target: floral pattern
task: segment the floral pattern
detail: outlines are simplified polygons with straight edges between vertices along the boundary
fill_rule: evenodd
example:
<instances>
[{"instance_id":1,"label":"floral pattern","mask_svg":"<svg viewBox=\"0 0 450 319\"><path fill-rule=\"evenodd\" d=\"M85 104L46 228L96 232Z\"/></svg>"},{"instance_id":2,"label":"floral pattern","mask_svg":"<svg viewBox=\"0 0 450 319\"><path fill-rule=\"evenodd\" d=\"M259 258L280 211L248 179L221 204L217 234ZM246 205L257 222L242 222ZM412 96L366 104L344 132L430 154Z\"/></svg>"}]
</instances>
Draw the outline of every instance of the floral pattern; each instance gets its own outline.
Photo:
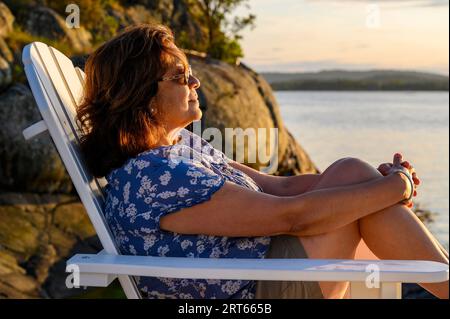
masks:
<instances>
[{"instance_id":1,"label":"floral pattern","mask_svg":"<svg viewBox=\"0 0 450 319\"><path fill-rule=\"evenodd\" d=\"M206 141L185 129L179 132L181 139L177 144L170 146L163 146L141 153L137 157L129 159L121 168L113 170L107 177L108 183L106 190L105 217L122 254L135 255L199 258L264 258L270 243L270 237L229 237L198 235L186 235L167 231L160 229L159 220L165 215L206 201L228 181L258 191L263 191L249 176L228 164L229 159L221 152L215 149ZM255 291L255 281L245 280L215 280L144 277L135 277L139 289L144 298L176 298L186 299L195 298L222 299L226 298L241 299L253 299Z\"/></svg>"}]
</instances>

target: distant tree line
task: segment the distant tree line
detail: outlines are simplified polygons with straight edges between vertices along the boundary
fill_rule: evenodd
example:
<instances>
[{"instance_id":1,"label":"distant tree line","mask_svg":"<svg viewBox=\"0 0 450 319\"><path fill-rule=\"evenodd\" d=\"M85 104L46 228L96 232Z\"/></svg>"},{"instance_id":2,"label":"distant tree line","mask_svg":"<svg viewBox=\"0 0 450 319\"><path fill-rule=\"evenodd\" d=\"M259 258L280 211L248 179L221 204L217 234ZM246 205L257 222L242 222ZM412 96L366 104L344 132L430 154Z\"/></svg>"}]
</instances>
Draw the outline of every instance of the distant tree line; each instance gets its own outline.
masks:
<instances>
[{"instance_id":1,"label":"distant tree line","mask_svg":"<svg viewBox=\"0 0 450 319\"><path fill-rule=\"evenodd\" d=\"M427 91L449 91L449 84L448 80L444 81L425 81L417 82L397 80L374 81L368 80L329 80L325 81L309 80L290 80L292 81L270 83L274 90L356 90L365 91L388 90L396 91L397 90L411 90L418 91L422 90Z\"/></svg>"}]
</instances>

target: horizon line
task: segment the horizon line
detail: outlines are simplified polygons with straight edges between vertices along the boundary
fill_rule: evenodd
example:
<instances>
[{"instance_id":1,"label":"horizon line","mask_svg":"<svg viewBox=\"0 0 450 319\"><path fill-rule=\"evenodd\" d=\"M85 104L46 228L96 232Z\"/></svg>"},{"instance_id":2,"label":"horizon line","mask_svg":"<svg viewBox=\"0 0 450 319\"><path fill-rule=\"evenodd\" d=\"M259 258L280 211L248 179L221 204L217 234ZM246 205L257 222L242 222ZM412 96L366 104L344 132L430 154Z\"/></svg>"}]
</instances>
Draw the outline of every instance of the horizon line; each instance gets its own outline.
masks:
<instances>
[{"instance_id":1,"label":"horizon line","mask_svg":"<svg viewBox=\"0 0 450 319\"><path fill-rule=\"evenodd\" d=\"M268 70L260 69L251 66L247 63L243 62L241 63L259 73L274 73L285 74L308 73L315 73L335 71L352 72L360 72L383 71L407 72L428 74L449 77L449 72L444 72L427 70L419 69L412 69L378 68L355 69L349 68L327 68L312 70L293 70L289 71L277 70Z\"/></svg>"}]
</instances>

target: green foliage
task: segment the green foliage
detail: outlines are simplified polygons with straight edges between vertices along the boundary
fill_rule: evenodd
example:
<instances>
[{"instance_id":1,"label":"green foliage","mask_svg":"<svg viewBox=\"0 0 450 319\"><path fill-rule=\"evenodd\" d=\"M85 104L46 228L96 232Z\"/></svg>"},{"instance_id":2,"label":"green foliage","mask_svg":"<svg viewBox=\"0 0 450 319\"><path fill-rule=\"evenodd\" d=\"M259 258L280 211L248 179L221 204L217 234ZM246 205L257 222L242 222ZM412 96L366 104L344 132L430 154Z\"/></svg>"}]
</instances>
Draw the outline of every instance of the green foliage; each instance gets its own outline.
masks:
<instances>
[{"instance_id":1,"label":"green foliage","mask_svg":"<svg viewBox=\"0 0 450 319\"><path fill-rule=\"evenodd\" d=\"M251 14L242 17L232 16L235 9L244 5L248 7L248 0L179 0L187 10L187 16L198 29L185 29L183 25L174 24L174 32L176 36L177 45L183 48L207 53L210 57L222 60L234 65L239 58L243 57L243 51L239 41L243 38L240 33L243 29L254 26L255 16ZM93 48L114 36L118 32L121 22L118 17L112 14L113 11L123 14L127 6L140 4L157 16L162 4L160 0L126 0L78 0L74 2L80 9L80 25L91 33ZM18 16L27 10L33 5L45 6L54 10L63 17L67 16L66 7L70 2L63 0L6 0L5 2L12 11L14 15ZM34 37L19 30L12 36L12 40L20 50L22 44L38 40L49 44L69 55L73 52L64 44L42 38ZM197 32L195 37L191 36L193 32Z\"/></svg>"},{"instance_id":2,"label":"green foliage","mask_svg":"<svg viewBox=\"0 0 450 319\"><path fill-rule=\"evenodd\" d=\"M14 52L22 52L24 46L34 41L38 41L46 43L62 52L67 55L70 56L74 54L72 47L63 42L59 41L52 40L45 37L41 37L32 35L22 30L20 26L14 25L13 33L12 31L5 40L9 48ZM12 66L12 76L13 82L25 83L26 79L23 68L21 60L14 59Z\"/></svg>"},{"instance_id":3,"label":"green foliage","mask_svg":"<svg viewBox=\"0 0 450 319\"><path fill-rule=\"evenodd\" d=\"M201 52L207 52L208 47L206 42L197 41L193 41L192 37L189 34L189 33L184 30L182 30L178 32L174 31L175 34L175 38L177 46L184 49L193 50Z\"/></svg>"},{"instance_id":4,"label":"green foliage","mask_svg":"<svg viewBox=\"0 0 450 319\"><path fill-rule=\"evenodd\" d=\"M102 43L114 36L116 34L119 27L119 22L114 18L110 16L104 16L101 23L96 26L91 28L90 31L91 31L93 35L93 40L92 38L93 45L98 45L96 44Z\"/></svg>"},{"instance_id":5,"label":"green foliage","mask_svg":"<svg viewBox=\"0 0 450 319\"><path fill-rule=\"evenodd\" d=\"M26 77L24 71L23 66L18 64L13 63L12 68L12 82L15 83L15 82L20 83L25 83L26 81Z\"/></svg>"},{"instance_id":6,"label":"green foliage","mask_svg":"<svg viewBox=\"0 0 450 319\"><path fill-rule=\"evenodd\" d=\"M92 40L94 46L107 40L116 34L120 23L112 16L108 12L108 10L119 4L117 0L78 0L74 3L80 7L80 25L90 31L93 37ZM47 6L53 9L64 17L68 14L65 11L66 7L70 2L59 0L47 0Z\"/></svg>"},{"instance_id":7,"label":"green foliage","mask_svg":"<svg viewBox=\"0 0 450 319\"><path fill-rule=\"evenodd\" d=\"M241 5L245 5L248 7L248 0L190 0L191 3L196 2L201 8L202 15L198 16L199 22L206 26L208 33L208 42L206 51L211 57L223 60L232 63L236 63L237 59L243 56L243 51L238 41L242 39L240 32L247 27L254 27L255 20L255 16L251 14L247 16L230 18L234 10Z\"/></svg>"},{"instance_id":8,"label":"green foliage","mask_svg":"<svg viewBox=\"0 0 450 319\"><path fill-rule=\"evenodd\" d=\"M16 23L13 26L13 30L5 39L8 46L13 52L22 52L23 47L28 44L35 41L43 42L59 50L65 54L70 56L76 53L70 45L63 41L53 40L43 36L39 36L31 34L23 30L21 26Z\"/></svg>"},{"instance_id":9,"label":"green foliage","mask_svg":"<svg viewBox=\"0 0 450 319\"><path fill-rule=\"evenodd\" d=\"M209 53L211 57L224 61L231 64L235 64L237 61L237 59L243 57L243 52L241 47L237 40L228 38L224 36L215 39L213 43L211 43L209 49L208 53Z\"/></svg>"},{"instance_id":10,"label":"green foliage","mask_svg":"<svg viewBox=\"0 0 450 319\"><path fill-rule=\"evenodd\" d=\"M65 54L70 56L74 53L72 48L67 44L60 41L52 40L45 37L32 35L27 32L23 31L21 27L17 25L14 25L13 33L12 31L5 40L12 51L17 52L21 52L24 46L29 43L36 41L44 42L53 47L57 49Z\"/></svg>"},{"instance_id":11,"label":"green foliage","mask_svg":"<svg viewBox=\"0 0 450 319\"><path fill-rule=\"evenodd\" d=\"M109 11L120 4L117 0L77 0L77 1L72 2L80 7L80 22L81 26L90 31L93 37L92 41L94 46L107 40L116 34L120 23L114 17L110 15ZM53 9L59 14L64 17L69 14L65 11L68 4L73 3L69 1L59 0L8 0L4 1L15 15L19 15L21 11L28 10L28 6L33 5L41 5Z\"/></svg>"}]
</instances>

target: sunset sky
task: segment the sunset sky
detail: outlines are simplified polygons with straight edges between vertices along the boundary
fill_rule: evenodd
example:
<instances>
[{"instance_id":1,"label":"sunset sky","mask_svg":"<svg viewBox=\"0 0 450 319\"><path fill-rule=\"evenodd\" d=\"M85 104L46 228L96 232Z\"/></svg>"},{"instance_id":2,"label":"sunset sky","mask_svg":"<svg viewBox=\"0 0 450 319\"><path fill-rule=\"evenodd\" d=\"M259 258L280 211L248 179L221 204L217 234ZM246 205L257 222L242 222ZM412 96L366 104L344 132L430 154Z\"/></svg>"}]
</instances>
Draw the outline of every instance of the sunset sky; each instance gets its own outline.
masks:
<instances>
[{"instance_id":1,"label":"sunset sky","mask_svg":"<svg viewBox=\"0 0 450 319\"><path fill-rule=\"evenodd\" d=\"M379 1L345 0L249 0L250 9L242 8L238 10L238 14L252 13L257 16L256 26L253 30L247 29L241 34L245 37L242 42L245 55L243 61L258 71L316 71L326 69L403 69L435 72L448 75L449 71L449 9L448 0L389 0Z\"/></svg>"}]
</instances>

